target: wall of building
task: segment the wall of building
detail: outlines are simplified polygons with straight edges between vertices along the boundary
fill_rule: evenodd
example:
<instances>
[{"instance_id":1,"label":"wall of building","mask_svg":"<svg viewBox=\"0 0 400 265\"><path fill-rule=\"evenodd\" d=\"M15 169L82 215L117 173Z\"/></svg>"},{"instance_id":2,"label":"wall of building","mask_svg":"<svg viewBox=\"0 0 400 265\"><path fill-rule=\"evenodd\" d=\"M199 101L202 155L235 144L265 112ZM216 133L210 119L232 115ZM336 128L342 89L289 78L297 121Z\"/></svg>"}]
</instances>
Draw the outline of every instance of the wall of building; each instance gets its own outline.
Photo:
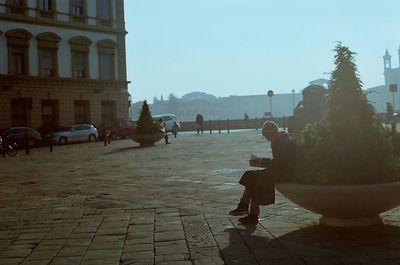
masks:
<instances>
[{"instance_id":1,"label":"wall of building","mask_svg":"<svg viewBox=\"0 0 400 265\"><path fill-rule=\"evenodd\" d=\"M26 15L16 15L6 13L5 0L0 0L0 129L12 126L11 111L11 100L27 98L32 99L32 108L28 111L29 121L27 125L36 128L43 126L43 100L55 100L58 105L58 126L68 126L75 123L75 100L82 100L89 101L90 111L90 122L98 126L106 125L102 120L102 101L115 101L115 115L116 119L128 118L128 96L126 74L125 43L125 27L123 15L123 0L112 0L112 19L111 26L99 26L96 17L96 0L87 0L87 23L76 23L70 22L70 1L62 0L56 0L57 13L54 19L41 18L36 8L38 0L27 0L28 11ZM29 42L29 75L9 75L8 62L7 32L14 29L25 29L33 35ZM56 33L61 39L58 45L58 76L39 76L37 35L47 32ZM83 35L93 43L89 47L89 78L72 78L71 67L71 49L69 39ZM110 40L117 43L115 54L115 80L99 80L99 71L98 48L96 44L102 40Z\"/></svg>"},{"instance_id":2,"label":"wall of building","mask_svg":"<svg viewBox=\"0 0 400 265\"><path fill-rule=\"evenodd\" d=\"M59 76L67 78L71 77L71 50L69 40L74 37L83 36L88 38L93 42L90 46L89 59L89 78L95 79L99 79L98 56L97 42L104 40L108 40L117 41L117 37L115 34L111 34L94 32L89 32L82 30L70 29L36 25L27 25L23 23L3 21L0 25L0 29L3 33L0 37L0 47L4 47L4 50L7 50L7 38L5 34L7 31L15 29L24 29L30 32L33 36L30 41L29 54L30 74L38 76L38 52L36 36L41 33L46 32L51 32L57 34L61 39L59 43L58 57L59 67ZM8 74L8 69L7 56L0 56L0 74ZM117 60L117 56L115 56L115 71L117 77L118 75Z\"/></svg>"}]
</instances>

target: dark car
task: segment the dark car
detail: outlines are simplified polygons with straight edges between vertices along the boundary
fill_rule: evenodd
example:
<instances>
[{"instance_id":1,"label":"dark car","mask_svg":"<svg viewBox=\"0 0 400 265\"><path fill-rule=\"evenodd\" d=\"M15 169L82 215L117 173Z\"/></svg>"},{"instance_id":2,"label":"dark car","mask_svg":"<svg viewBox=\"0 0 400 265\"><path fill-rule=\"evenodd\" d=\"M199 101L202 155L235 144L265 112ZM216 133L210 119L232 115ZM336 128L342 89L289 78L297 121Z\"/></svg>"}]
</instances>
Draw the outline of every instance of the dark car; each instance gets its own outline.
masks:
<instances>
[{"instance_id":1,"label":"dark car","mask_svg":"<svg viewBox=\"0 0 400 265\"><path fill-rule=\"evenodd\" d=\"M28 138L28 142L30 147L33 147L37 145L42 139L41 134L34 129L29 127L14 127L8 129L4 131L3 135L4 135L10 139L11 141L15 141L19 147L25 146L26 141L26 137Z\"/></svg>"},{"instance_id":2,"label":"dark car","mask_svg":"<svg viewBox=\"0 0 400 265\"><path fill-rule=\"evenodd\" d=\"M110 135L112 139L123 138L127 138L131 136L133 132L135 124L135 122L129 119L119 119L121 120L117 120L110 129Z\"/></svg>"}]
</instances>

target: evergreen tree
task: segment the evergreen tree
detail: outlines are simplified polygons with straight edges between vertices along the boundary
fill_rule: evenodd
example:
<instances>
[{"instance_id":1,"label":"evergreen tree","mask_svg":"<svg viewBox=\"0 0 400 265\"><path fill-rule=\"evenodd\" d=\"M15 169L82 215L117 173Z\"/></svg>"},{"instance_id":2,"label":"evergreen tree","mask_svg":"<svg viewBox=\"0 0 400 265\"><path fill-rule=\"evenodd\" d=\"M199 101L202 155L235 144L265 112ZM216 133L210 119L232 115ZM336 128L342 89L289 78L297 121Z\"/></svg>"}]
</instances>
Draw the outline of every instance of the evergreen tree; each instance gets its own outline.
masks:
<instances>
[{"instance_id":1,"label":"evergreen tree","mask_svg":"<svg viewBox=\"0 0 400 265\"><path fill-rule=\"evenodd\" d=\"M159 132L159 128L158 127L154 122L152 118L149 106L145 100L143 103L142 109L137 123L136 133L141 134L147 134L152 133Z\"/></svg>"},{"instance_id":2,"label":"evergreen tree","mask_svg":"<svg viewBox=\"0 0 400 265\"><path fill-rule=\"evenodd\" d=\"M342 132L351 131L355 128L366 127L364 126L370 127L374 122L374 110L371 104L369 104L362 90L362 83L359 78L357 68L354 62L354 55L356 54L348 49L350 48L342 46L340 42L335 48L335 61L336 69L332 72L328 90L329 100L327 118L330 128L338 132Z\"/></svg>"},{"instance_id":3,"label":"evergreen tree","mask_svg":"<svg viewBox=\"0 0 400 265\"><path fill-rule=\"evenodd\" d=\"M335 48L335 69L332 73L328 91L328 108L326 120L316 125L309 125L300 133L295 136L298 145L295 177L296 181L309 184L349 185L366 184L394 181L398 179L397 158L393 150L393 143L385 132L380 122L376 119L374 109L368 102L362 90L362 83L359 78L353 55L354 53L339 43Z\"/></svg>"}]
</instances>

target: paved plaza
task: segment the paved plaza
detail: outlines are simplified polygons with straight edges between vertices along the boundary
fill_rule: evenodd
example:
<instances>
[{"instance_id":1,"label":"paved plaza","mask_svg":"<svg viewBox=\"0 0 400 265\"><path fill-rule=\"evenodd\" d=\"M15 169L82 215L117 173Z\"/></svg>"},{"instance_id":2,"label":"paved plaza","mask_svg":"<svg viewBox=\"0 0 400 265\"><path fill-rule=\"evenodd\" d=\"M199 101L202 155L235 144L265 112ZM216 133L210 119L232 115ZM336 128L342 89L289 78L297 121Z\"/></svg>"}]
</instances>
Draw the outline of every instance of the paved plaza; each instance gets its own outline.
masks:
<instances>
[{"instance_id":1,"label":"paved plaza","mask_svg":"<svg viewBox=\"0 0 400 265\"><path fill-rule=\"evenodd\" d=\"M228 216L227 212L235 207L244 188L237 183L243 171L249 170L248 161L251 153L261 156L271 156L271 150L258 131L248 131L198 135L191 133L184 133L170 140L172 144L166 145L161 141L155 147L141 148L130 140L113 141L107 148L101 142L55 146L53 154L46 148L32 149L29 157L22 152L15 157L0 158L0 264L45 265L79 264L84 265L152 264L167 265L217 265L221 264L260 265L284 264L307 265L362 264L368 265L387 264L400 264L400 207L383 214L385 224L366 228L331 228L317 225L319 216L299 207L277 194L276 204L262 207L260 221L257 226L246 226L239 224L237 217Z\"/></svg>"}]
</instances>

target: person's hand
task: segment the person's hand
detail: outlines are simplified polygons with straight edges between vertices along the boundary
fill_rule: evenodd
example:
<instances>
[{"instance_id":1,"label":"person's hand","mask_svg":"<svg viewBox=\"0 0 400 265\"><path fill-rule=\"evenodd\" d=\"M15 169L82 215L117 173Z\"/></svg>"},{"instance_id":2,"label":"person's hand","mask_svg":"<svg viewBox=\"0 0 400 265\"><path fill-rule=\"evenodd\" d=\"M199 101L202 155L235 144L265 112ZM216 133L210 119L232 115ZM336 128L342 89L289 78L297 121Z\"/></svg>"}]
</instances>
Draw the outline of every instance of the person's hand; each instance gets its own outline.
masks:
<instances>
[{"instance_id":1,"label":"person's hand","mask_svg":"<svg viewBox=\"0 0 400 265\"><path fill-rule=\"evenodd\" d=\"M256 166L256 167L261 165L262 163L262 158L257 158L253 159L250 159L249 161L249 165L252 166Z\"/></svg>"}]
</instances>

